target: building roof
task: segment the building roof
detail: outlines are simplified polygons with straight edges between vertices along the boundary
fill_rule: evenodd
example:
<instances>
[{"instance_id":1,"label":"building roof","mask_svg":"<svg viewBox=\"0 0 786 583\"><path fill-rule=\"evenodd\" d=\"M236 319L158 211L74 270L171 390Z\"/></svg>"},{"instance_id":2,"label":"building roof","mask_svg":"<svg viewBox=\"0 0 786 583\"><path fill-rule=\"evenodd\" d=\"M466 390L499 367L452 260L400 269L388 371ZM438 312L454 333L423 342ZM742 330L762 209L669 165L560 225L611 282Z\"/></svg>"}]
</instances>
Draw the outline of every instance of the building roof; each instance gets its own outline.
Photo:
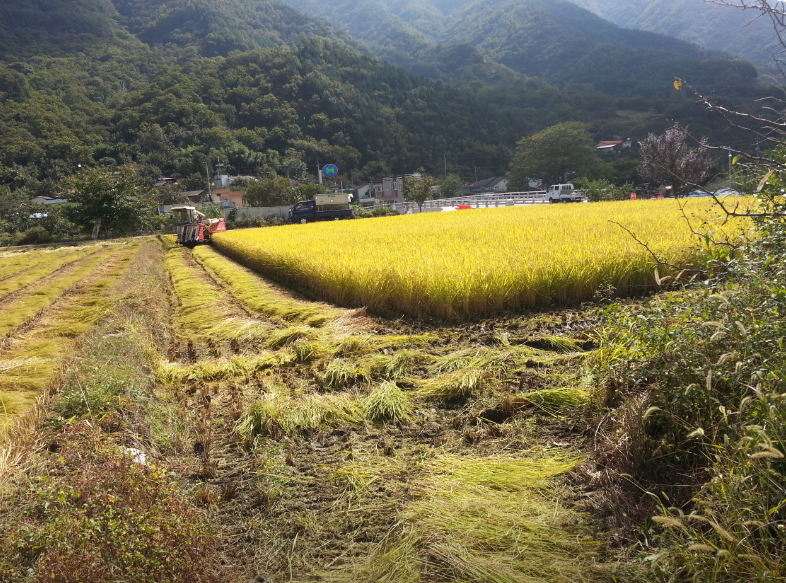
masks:
<instances>
[{"instance_id":1,"label":"building roof","mask_svg":"<svg viewBox=\"0 0 786 583\"><path fill-rule=\"evenodd\" d=\"M496 186L507 179L504 177L494 177L486 179L477 182L470 187L476 189L481 189L492 188Z\"/></svg>"}]
</instances>

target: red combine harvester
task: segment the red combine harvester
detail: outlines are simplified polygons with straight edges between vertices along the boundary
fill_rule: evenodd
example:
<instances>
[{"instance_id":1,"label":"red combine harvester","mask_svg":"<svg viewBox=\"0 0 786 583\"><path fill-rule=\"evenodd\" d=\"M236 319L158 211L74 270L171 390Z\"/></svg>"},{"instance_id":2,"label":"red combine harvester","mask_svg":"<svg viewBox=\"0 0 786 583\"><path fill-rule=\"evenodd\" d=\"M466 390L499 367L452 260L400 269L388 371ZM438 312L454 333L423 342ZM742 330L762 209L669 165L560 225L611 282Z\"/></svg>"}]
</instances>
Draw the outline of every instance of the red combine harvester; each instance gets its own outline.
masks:
<instances>
[{"instance_id":1,"label":"red combine harvester","mask_svg":"<svg viewBox=\"0 0 786 583\"><path fill-rule=\"evenodd\" d=\"M227 231L226 226L225 219L221 218L206 218L204 214L196 210L195 207L187 206L172 207L171 211L179 216L179 220L177 228L177 243L187 247L192 248L199 244L209 243L213 233L222 232Z\"/></svg>"}]
</instances>

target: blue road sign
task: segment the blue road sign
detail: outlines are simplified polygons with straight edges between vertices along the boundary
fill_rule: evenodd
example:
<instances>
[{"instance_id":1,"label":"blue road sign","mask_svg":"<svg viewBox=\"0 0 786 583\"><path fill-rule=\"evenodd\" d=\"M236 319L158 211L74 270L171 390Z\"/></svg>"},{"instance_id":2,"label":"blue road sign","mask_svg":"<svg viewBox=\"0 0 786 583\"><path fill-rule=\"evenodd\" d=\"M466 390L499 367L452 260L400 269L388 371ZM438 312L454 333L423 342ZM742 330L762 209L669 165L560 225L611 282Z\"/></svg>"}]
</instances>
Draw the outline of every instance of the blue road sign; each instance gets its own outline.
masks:
<instances>
[{"instance_id":1,"label":"blue road sign","mask_svg":"<svg viewBox=\"0 0 786 583\"><path fill-rule=\"evenodd\" d=\"M322 171L325 177L334 177L338 175L338 169L335 165L329 164L330 165L325 165L322 169Z\"/></svg>"}]
</instances>

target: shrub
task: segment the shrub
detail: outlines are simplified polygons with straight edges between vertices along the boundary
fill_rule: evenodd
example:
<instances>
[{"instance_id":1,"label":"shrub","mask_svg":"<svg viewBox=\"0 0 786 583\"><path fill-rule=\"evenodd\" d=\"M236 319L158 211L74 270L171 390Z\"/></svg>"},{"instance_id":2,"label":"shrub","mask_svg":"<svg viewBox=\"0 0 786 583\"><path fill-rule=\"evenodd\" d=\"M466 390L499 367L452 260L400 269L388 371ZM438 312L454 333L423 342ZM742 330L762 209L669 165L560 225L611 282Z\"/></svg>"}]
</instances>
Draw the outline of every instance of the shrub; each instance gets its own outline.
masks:
<instances>
[{"instance_id":1,"label":"shrub","mask_svg":"<svg viewBox=\"0 0 786 583\"><path fill-rule=\"evenodd\" d=\"M37 226L16 234L12 238L12 244L16 245L43 244L52 242L55 238L43 227Z\"/></svg>"},{"instance_id":2,"label":"shrub","mask_svg":"<svg viewBox=\"0 0 786 583\"><path fill-rule=\"evenodd\" d=\"M210 583L225 580L212 573L216 565L213 537L206 529L203 516L187 504L183 495L164 470L137 463L117 445L100 439L100 431L85 424L67 427L56 453L52 454L50 476L32 483L24 498L25 520L16 522L12 530L3 533L3 555L0 559L0 580L11 582L34 581L57 583L76 581L83 583L104 583L108 581L133 581L137 583Z\"/></svg>"}]
</instances>

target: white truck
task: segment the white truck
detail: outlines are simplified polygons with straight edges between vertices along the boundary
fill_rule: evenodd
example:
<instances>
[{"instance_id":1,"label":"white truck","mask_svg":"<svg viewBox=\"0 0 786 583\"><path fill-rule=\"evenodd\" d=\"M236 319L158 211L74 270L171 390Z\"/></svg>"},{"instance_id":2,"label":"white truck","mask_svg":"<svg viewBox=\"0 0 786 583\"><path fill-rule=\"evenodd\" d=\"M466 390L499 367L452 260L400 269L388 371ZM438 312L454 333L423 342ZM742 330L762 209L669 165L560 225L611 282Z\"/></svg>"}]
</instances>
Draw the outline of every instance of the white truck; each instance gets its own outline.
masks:
<instances>
[{"instance_id":1,"label":"white truck","mask_svg":"<svg viewBox=\"0 0 786 583\"><path fill-rule=\"evenodd\" d=\"M567 184L560 184L552 185L547 189L546 197L550 203L567 202L583 202L584 198L580 192L574 190L574 185L569 183Z\"/></svg>"}]
</instances>

